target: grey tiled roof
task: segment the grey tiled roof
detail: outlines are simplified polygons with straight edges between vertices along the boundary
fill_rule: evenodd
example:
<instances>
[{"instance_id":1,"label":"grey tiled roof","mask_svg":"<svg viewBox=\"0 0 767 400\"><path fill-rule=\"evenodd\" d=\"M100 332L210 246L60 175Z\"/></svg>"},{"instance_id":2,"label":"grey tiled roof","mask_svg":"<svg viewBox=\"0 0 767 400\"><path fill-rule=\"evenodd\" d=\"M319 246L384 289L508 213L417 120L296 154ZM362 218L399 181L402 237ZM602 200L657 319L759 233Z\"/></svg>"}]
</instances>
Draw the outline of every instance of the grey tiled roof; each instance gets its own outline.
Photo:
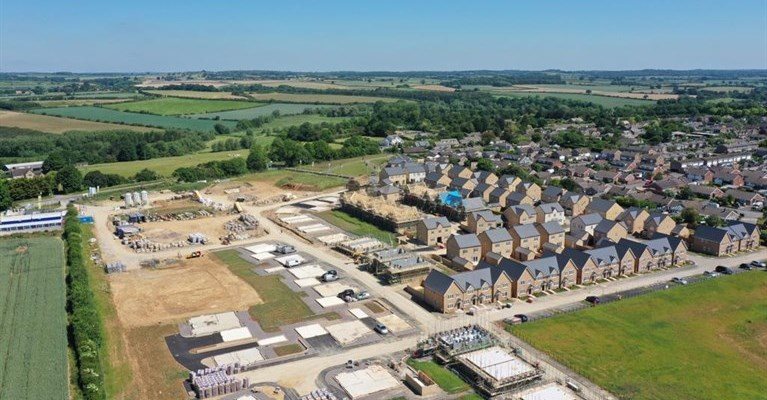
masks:
<instances>
[{"instance_id":1,"label":"grey tiled roof","mask_svg":"<svg viewBox=\"0 0 767 400\"><path fill-rule=\"evenodd\" d=\"M516 225L510 228L514 230L520 238L525 239L523 238L528 238L540 236L540 234L533 223L529 223L531 224Z\"/></svg>"},{"instance_id":2,"label":"grey tiled roof","mask_svg":"<svg viewBox=\"0 0 767 400\"><path fill-rule=\"evenodd\" d=\"M520 205L515 205L508 207L517 215L521 215L526 214L529 216L535 216L536 214L535 209L533 206L526 204L518 204Z\"/></svg>"},{"instance_id":3,"label":"grey tiled roof","mask_svg":"<svg viewBox=\"0 0 767 400\"><path fill-rule=\"evenodd\" d=\"M607 211L617 203L611 200L607 200L599 198L594 198L591 202L587 208L589 210L603 213Z\"/></svg>"},{"instance_id":4,"label":"grey tiled roof","mask_svg":"<svg viewBox=\"0 0 767 400\"><path fill-rule=\"evenodd\" d=\"M594 230L596 232L602 233L606 233L610 231L616 225L620 224L622 223L611 220L606 219L602 219L596 226Z\"/></svg>"},{"instance_id":5,"label":"grey tiled roof","mask_svg":"<svg viewBox=\"0 0 767 400\"><path fill-rule=\"evenodd\" d=\"M562 227L558 222L554 221L549 221L551 222L546 222L538 225L539 227L549 235L551 235L565 233L564 229Z\"/></svg>"},{"instance_id":6,"label":"grey tiled roof","mask_svg":"<svg viewBox=\"0 0 767 400\"><path fill-rule=\"evenodd\" d=\"M496 214L489 210L483 210L481 211L476 211L472 213L472 214L476 220L483 220L489 222L496 222L496 223L501 221L501 216Z\"/></svg>"},{"instance_id":7,"label":"grey tiled roof","mask_svg":"<svg viewBox=\"0 0 767 400\"><path fill-rule=\"evenodd\" d=\"M429 217L424 219L423 221L427 229L434 229L440 227L446 227L450 228L451 224L447 218L443 216L438 217Z\"/></svg>"},{"instance_id":8,"label":"grey tiled roof","mask_svg":"<svg viewBox=\"0 0 767 400\"><path fill-rule=\"evenodd\" d=\"M471 234L453 235L452 237L455 241L459 248L464 248L477 247L481 246L480 242L476 234L470 233Z\"/></svg>"},{"instance_id":9,"label":"grey tiled roof","mask_svg":"<svg viewBox=\"0 0 767 400\"><path fill-rule=\"evenodd\" d=\"M462 203L465 212L469 212L487 209L487 205L482 198L469 198L463 200Z\"/></svg>"},{"instance_id":10,"label":"grey tiled roof","mask_svg":"<svg viewBox=\"0 0 767 400\"><path fill-rule=\"evenodd\" d=\"M439 293L444 294L454 281L451 277L443 273L436 269L432 269L424 281L423 286L431 290Z\"/></svg>"},{"instance_id":11,"label":"grey tiled roof","mask_svg":"<svg viewBox=\"0 0 767 400\"><path fill-rule=\"evenodd\" d=\"M577 217L573 218L573 220L580 220L585 226L596 225L600 223L604 218L599 214L595 213L592 213L588 214L584 214Z\"/></svg>"},{"instance_id":12,"label":"grey tiled roof","mask_svg":"<svg viewBox=\"0 0 767 400\"><path fill-rule=\"evenodd\" d=\"M585 250L585 253L589 254L594 261L595 261L597 265L607 265L619 262L621 258L618 253L617 248L613 245L589 250Z\"/></svg>"},{"instance_id":13,"label":"grey tiled roof","mask_svg":"<svg viewBox=\"0 0 767 400\"><path fill-rule=\"evenodd\" d=\"M489 239L491 243L497 243L509 241L512 241L512 237L506 229L502 228L491 229L487 230L479 235L484 235Z\"/></svg>"},{"instance_id":14,"label":"grey tiled roof","mask_svg":"<svg viewBox=\"0 0 767 400\"><path fill-rule=\"evenodd\" d=\"M554 212L558 212L563 213L564 211L563 207L558 203L543 203L537 206L537 207L541 209L541 211L545 214L549 214Z\"/></svg>"}]
</instances>

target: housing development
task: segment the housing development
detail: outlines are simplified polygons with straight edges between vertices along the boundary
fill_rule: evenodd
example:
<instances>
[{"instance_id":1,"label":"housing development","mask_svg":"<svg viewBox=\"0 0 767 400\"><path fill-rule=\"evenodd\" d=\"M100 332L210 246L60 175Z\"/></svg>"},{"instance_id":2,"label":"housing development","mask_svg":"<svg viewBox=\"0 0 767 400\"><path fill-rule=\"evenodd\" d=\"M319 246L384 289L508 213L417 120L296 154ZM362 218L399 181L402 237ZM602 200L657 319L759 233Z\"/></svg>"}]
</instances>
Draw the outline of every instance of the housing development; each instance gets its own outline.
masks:
<instances>
[{"instance_id":1,"label":"housing development","mask_svg":"<svg viewBox=\"0 0 767 400\"><path fill-rule=\"evenodd\" d=\"M552 20L540 20L540 5L494 4L486 10L464 8L458 20L449 1L428 17L409 4L405 10L424 19L417 28L391 18L387 34L368 32L381 22L365 13L372 7L394 12L392 5L355 4L360 16L340 38L329 21L351 12L331 3L284 4L295 16L273 7L269 21L254 17L254 4L226 4L227 23L199 4L153 4L156 13L135 26L121 22L136 11L109 3L88 12L75 4L58 16L73 19L67 27L31 5L11 4L0 18L0 74L0 399L126 400L183 399L252 400L450 400L767 399L767 77L767 66L671 69L662 66L691 64L691 41L664 30L668 43L650 35L641 43L659 46L657 61L637 42L627 46L659 69L637 69L634 55L616 49L629 42L636 18L582 2L583 11L627 22L620 42L590 24L557 21L569 4L552 5ZM538 32L519 45L517 28L535 20L568 43L564 25L574 24L573 39L605 50L613 61L597 58L590 47L557 44L556 59L579 68L553 69L524 60L548 61L550 37ZM748 51L767 56L764 40L747 35L760 8L745 2L731 11L751 21L726 34L751 44ZM439 70L441 44L449 45L454 65L506 65L509 52L519 58L506 69ZM118 32L129 25L155 38L117 55L99 45L136 43ZM664 8L685 30L709 14L700 7L682 13ZM328 56L353 65L383 64L369 72L329 68ZM22 10L41 17L34 34L14 22ZM662 28L647 5L630 5L653 30ZM85 69L65 53L87 47L95 53ZM195 48L193 59L173 44L178 28ZM279 52L263 41L290 29ZM208 40L227 48L211 62ZM510 26L481 24L502 16ZM327 55L305 48L308 37ZM38 58L24 49L46 45ZM108 30L83 32L84 25L102 26ZM710 58L731 60L713 47ZM318 66L290 71L299 61ZM542 67L515 70L517 63ZM437 14L452 22L435 24Z\"/></svg>"}]
</instances>

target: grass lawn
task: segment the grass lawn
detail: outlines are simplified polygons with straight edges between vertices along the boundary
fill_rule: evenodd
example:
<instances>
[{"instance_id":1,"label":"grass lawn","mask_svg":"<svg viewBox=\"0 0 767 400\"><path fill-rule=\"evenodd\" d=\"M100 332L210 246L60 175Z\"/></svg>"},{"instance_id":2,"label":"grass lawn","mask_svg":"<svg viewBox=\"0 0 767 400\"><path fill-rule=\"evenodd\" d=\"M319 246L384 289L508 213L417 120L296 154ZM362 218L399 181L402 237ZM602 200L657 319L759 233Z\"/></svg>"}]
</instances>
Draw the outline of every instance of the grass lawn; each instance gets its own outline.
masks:
<instances>
[{"instance_id":1,"label":"grass lawn","mask_svg":"<svg viewBox=\"0 0 767 400\"><path fill-rule=\"evenodd\" d=\"M318 213L319 216L328 222L346 231L359 236L371 236L385 243L391 244L396 243L396 237L395 233L383 230L378 227L339 210L331 210Z\"/></svg>"},{"instance_id":2,"label":"grass lawn","mask_svg":"<svg viewBox=\"0 0 767 400\"><path fill-rule=\"evenodd\" d=\"M390 154L380 154L346 159L335 160L328 162L317 162L312 166L306 168L316 171L344 175L356 177L369 175L386 162L391 156Z\"/></svg>"},{"instance_id":3,"label":"grass lawn","mask_svg":"<svg viewBox=\"0 0 767 400\"><path fill-rule=\"evenodd\" d=\"M182 167L190 167L199 164L211 161L223 160L238 156L243 157L247 157L249 151L245 149L239 150L211 153L213 152L201 153L197 153L173 157L167 157L144 160L89 165L79 169L84 174L90 171L98 170L104 173L112 173L127 177L135 175L136 173L145 168L152 170L163 176L169 177L175 169Z\"/></svg>"},{"instance_id":4,"label":"grass lawn","mask_svg":"<svg viewBox=\"0 0 767 400\"><path fill-rule=\"evenodd\" d=\"M623 399L767 399L767 392L764 377L767 372L767 272L753 271L662 291L509 328L512 332Z\"/></svg>"},{"instance_id":5,"label":"grass lawn","mask_svg":"<svg viewBox=\"0 0 767 400\"><path fill-rule=\"evenodd\" d=\"M206 113L257 107L262 104L251 102L234 100L216 99L198 99L174 97L164 97L147 100L143 100L131 102L103 105L103 107L121 111L132 112L138 112L162 115L180 115Z\"/></svg>"},{"instance_id":6,"label":"grass lawn","mask_svg":"<svg viewBox=\"0 0 767 400\"><path fill-rule=\"evenodd\" d=\"M250 307L249 312L252 318L257 321L264 331L271 332L278 331L280 326L318 318L336 319L341 317L334 313L318 315L314 313L302 299L301 292L295 292L285 285L279 275L260 276L252 272L253 264L241 258L237 250L224 250L213 253L213 256L224 262L231 271L250 285L256 290L264 303Z\"/></svg>"},{"instance_id":7,"label":"grass lawn","mask_svg":"<svg viewBox=\"0 0 767 400\"><path fill-rule=\"evenodd\" d=\"M152 94L161 96L185 98L208 99L245 99L244 97L235 95L229 92L212 92L204 91L182 90L146 90L145 92Z\"/></svg>"},{"instance_id":8,"label":"grass lawn","mask_svg":"<svg viewBox=\"0 0 767 400\"><path fill-rule=\"evenodd\" d=\"M485 399L481 396L475 393L471 393L460 397L459 400L483 400Z\"/></svg>"},{"instance_id":9,"label":"grass lawn","mask_svg":"<svg viewBox=\"0 0 767 400\"><path fill-rule=\"evenodd\" d=\"M103 269L96 265L92 259L85 257L86 266L90 269L89 283L99 314L103 320L104 334L105 339L99 354L104 374L105 389L108 398L123 398L119 395L127 396L130 388L129 384L132 382L132 373L124 336L122 334L123 328L119 321L114 303L110 294L109 284L106 274ZM89 240L94 237L92 227L83 224L83 254L89 255L91 248Z\"/></svg>"},{"instance_id":10,"label":"grass lawn","mask_svg":"<svg viewBox=\"0 0 767 400\"><path fill-rule=\"evenodd\" d=\"M254 130L255 131L276 130L292 126L300 125L304 123L318 124L321 123L339 123L351 119L350 117L331 117L315 114L298 114L296 115L288 115L282 116L271 121Z\"/></svg>"},{"instance_id":11,"label":"grass lawn","mask_svg":"<svg viewBox=\"0 0 767 400\"><path fill-rule=\"evenodd\" d=\"M304 352L304 347L296 343L284 345L274 347L274 350L277 356L284 356Z\"/></svg>"},{"instance_id":12,"label":"grass lawn","mask_svg":"<svg viewBox=\"0 0 767 400\"><path fill-rule=\"evenodd\" d=\"M432 379L441 389L450 394L454 394L464 392L470 388L468 384L455 374L431 360L427 361L418 361L410 358L406 363L417 370L422 371Z\"/></svg>"},{"instance_id":13,"label":"grass lawn","mask_svg":"<svg viewBox=\"0 0 767 400\"><path fill-rule=\"evenodd\" d=\"M341 178L284 170L272 170L270 171L248 174L236 179L246 181L268 182L273 184L278 187L283 187L289 190L303 190L320 191L336 187L344 186L348 180Z\"/></svg>"}]
</instances>

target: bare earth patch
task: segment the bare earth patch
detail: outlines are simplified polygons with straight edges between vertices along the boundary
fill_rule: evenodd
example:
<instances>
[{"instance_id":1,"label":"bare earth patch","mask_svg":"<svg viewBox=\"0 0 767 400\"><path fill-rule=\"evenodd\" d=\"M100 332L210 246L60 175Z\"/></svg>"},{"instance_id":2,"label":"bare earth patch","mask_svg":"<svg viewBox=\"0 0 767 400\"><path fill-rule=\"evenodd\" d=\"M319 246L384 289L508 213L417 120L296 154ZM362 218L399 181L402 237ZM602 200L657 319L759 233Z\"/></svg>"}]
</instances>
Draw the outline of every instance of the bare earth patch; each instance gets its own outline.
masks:
<instances>
[{"instance_id":1,"label":"bare earth patch","mask_svg":"<svg viewBox=\"0 0 767 400\"><path fill-rule=\"evenodd\" d=\"M258 293L249 285L234 275L224 266L206 255L202 258L184 261L178 266L154 270L143 269L114 275L110 277L114 300L120 320L127 327L145 326L176 322L194 316L204 314L246 309L250 306L262 303Z\"/></svg>"}]
</instances>

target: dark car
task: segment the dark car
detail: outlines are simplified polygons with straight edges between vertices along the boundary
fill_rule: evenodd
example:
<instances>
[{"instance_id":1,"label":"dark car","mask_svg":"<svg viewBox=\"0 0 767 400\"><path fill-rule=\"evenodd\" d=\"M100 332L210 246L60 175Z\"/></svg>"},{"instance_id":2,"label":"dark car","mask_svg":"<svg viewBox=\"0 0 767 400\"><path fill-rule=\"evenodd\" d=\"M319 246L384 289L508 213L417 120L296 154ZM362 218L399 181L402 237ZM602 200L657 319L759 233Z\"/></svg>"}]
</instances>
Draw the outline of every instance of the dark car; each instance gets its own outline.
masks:
<instances>
[{"instance_id":1,"label":"dark car","mask_svg":"<svg viewBox=\"0 0 767 400\"><path fill-rule=\"evenodd\" d=\"M715 272L718 272L727 275L733 274L733 270L728 267L720 265L715 268Z\"/></svg>"},{"instance_id":2,"label":"dark car","mask_svg":"<svg viewBox=\"0 0 767 400\"><path fill-rule=\"evenodd\" d=\"M585 300L590 303L595 304L599 304L601 300L600 299L598 296L587 296Z\"/></svg>"},{"instance_id":3,"label":"dark car","mask_svg":"<svg viewBox=\"0 0 767 400\"><path fill-rule=\"evenodd\" d=\"M520 321L524 323L524 322L528 322L529 318L527 315L523 314L515 314L514 317L519 319Z\"/></svg>"},{"instance_id":4,"label":"dark car","mask_svg":"<svg viewBox=\"0 0 767 400\"><path fill-rule=\"evenodd\" d=\"M753 268L752 266L746 263L743 263L739 265L740 270L741 269L748 270L752 270Z\"/></svg>"},{"instance_id":5,"label":"dark car","mask_svg":"<svg viewBox=\"0 0 767 400\"><path fill-rule=\"evenodd\" d=\"M348 297L354 297L355 295L355 293L353 289L346 289L338 294L338 297L342 299L346 299Z\"/></svg>"}]
</instances>

